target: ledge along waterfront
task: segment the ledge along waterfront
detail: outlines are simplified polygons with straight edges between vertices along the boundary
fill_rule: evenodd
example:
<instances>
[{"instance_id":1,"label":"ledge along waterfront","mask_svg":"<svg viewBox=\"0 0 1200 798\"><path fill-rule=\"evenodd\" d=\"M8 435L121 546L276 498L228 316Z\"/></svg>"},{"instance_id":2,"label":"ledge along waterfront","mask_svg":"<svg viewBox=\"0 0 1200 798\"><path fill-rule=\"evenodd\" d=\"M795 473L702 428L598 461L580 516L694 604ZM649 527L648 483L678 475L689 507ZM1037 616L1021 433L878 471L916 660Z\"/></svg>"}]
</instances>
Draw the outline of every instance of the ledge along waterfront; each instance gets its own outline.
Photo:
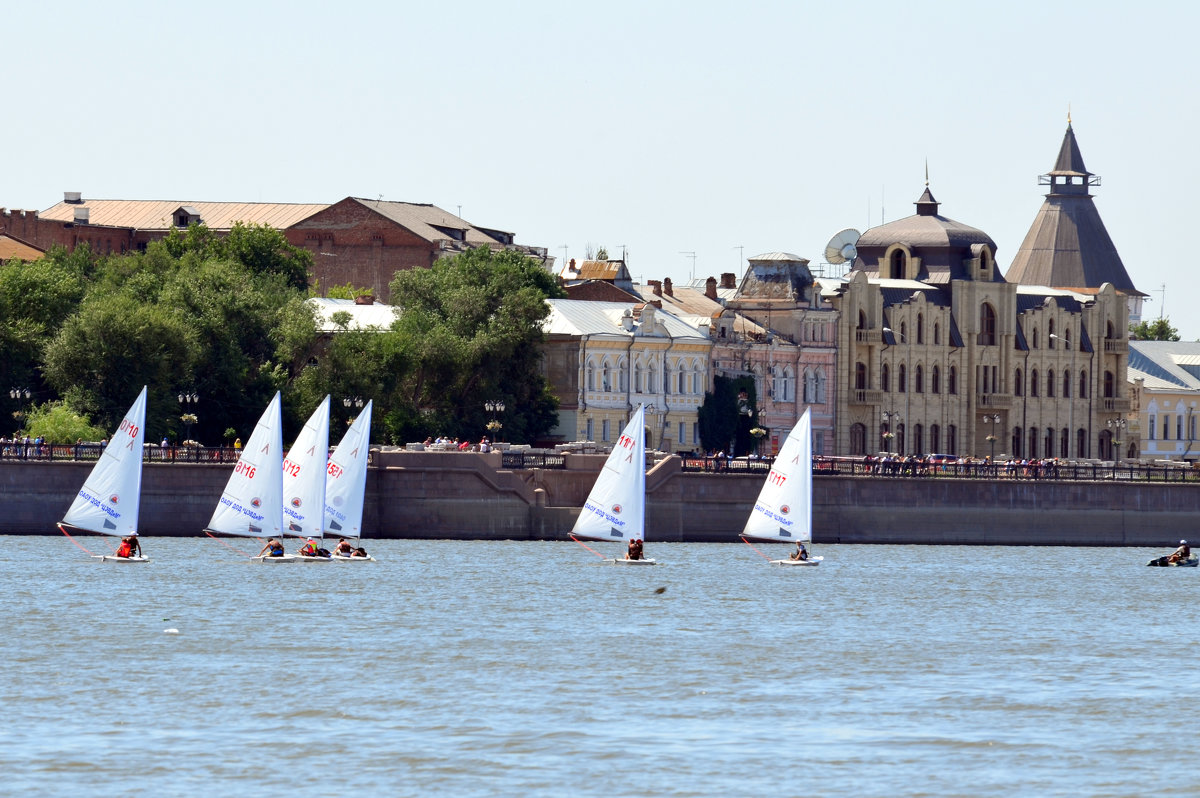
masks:
<instances>
[{"instance_id":1,"label":"ledge along waterfront","mask_svg":"<svg viewBox=\"0 0 1200 798\"><path fill-rule=\"evenodd\" d=\"M1195 520L1200 516L1200 474L1190 469L1064 464L1032 471L966 464L880 474L878 465L845 458L817 458L814 480L814 542L1006 545L1173 546L1179 538L1195 537ZM372 451L364 522L365 538L564 539L603 463L603 455L588 454L417 452L380 448ZM769 468L769 462L739 458L714 471L704 458L664 457L653 464L647 475L647 540L725 542L736 540ZM147 447L140 528L148 536L197 536L210 517L237 454L231 449L168 450ZM0 458L0 482L4 487L0 534L58 534L53 524L75 495L91 464L85 447L76 461L73 447L48 447L43 456Z\"/></svg>"}]
</instances>

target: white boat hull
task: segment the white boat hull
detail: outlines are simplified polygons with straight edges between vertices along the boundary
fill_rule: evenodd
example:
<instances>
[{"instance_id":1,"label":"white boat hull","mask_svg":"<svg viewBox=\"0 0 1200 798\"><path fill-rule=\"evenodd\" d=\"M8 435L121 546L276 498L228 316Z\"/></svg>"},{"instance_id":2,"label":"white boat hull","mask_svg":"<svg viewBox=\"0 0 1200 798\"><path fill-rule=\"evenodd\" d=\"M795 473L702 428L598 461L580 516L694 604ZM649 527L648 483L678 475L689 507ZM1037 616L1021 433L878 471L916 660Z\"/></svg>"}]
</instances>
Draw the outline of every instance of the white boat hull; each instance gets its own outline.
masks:
<instances>
[{"instance_id":1,"label":"white boat hull","mask_svg":"<svg viewBox=\"0 0 1200 798\"><path fill-rule=\"evenodd\" d=\"M605 561L617 565L655 565L657 564L655 560L651 558L647 558L636 560L632 560L621 558Z\"/></svg>"},{"instance_id":2,"label":"white boat hull","mask_svg":"<svg viewBox=\"0 0 1200 798\"><path fill-rule=\"evenodd\" d=\"M805 560L796 560L788 559L774 560L768 561L772 564L787 566L816 566L820 564L822 557L816 557Z\"/></svg>"},{"instance_id":3,"label":"white boat hull","mask_svg":"<svg viewBox=\"0 0 1200 798\"><path fill-rule=\"evenodd\" d=\"M150 558L143 556L125 557L121 557L114 555L93 555L93 558L97 559L103 562L128 563L146 563L150 562Z\"/></svg>"},{"instance_id":4,"label":"white boat hull","mask_svg":"<svg viewBox=\"0 0 1200 798\"><path fill-rule=\"evenodd\" d=\"M334 554L332 558L334 560L340 561L361 562L376 562L375 558L371 556L361 557L348 557Z\"/></svg>"},{"instance_id":5,"label":"white boat hull","mask_svg":"<svg viewBox=\"0 0 1200 798\"><path fill-rule=\"evenodd\" d=\"M298 561L309 563L327 563L332 562L332 557L318 556L294 555Z\"/></svg>"},{"instance_id":6,"label":"white boat hull","mask_svg":"<svg viewBox=\"0 0 1200 798\"><path fill-rule=\"evenodd\" d=\"M251 558L252 560L268 564L292 563L299 560L298 555L288 554L280 556L259 555Z\"/></svg>"}]
</instances>

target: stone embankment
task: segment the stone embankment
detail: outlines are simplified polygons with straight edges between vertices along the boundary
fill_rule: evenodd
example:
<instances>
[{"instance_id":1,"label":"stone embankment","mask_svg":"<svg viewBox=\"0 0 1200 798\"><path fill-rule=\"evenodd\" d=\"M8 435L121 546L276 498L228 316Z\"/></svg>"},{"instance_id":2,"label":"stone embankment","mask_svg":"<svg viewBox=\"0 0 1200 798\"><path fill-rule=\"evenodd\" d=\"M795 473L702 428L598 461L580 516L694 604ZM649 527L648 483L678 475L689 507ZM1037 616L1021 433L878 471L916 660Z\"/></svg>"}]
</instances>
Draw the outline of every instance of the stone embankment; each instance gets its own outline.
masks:
<instances>
[{"instance_id":1,"label":"stone embankment","mask_svg":"<svg viewBox=\"0 0 1200 798\"><path fill-rule=\"evenodd\" d=\"M814 540L819 543L877 543L1017 545L1166 546L1191 536L1200 512L1200 483L1040 481L852 476L817 476L814 486ZM500 454L445 453L390 451L377 454L368 478L365 526L367 538L565 539L605 459L598 455L568 455L566 470L502 470ZM647 476L647 536L650 541L735 541L762 483L762 475L683 473L676 457L658 462ZM148 464L144 467L141 527L143 535L190 536L202 534L229 476L229 464ZM0 462L0 534L58 534L56 526L91 468L90 462Z\"/></svg>"}]
</instances>

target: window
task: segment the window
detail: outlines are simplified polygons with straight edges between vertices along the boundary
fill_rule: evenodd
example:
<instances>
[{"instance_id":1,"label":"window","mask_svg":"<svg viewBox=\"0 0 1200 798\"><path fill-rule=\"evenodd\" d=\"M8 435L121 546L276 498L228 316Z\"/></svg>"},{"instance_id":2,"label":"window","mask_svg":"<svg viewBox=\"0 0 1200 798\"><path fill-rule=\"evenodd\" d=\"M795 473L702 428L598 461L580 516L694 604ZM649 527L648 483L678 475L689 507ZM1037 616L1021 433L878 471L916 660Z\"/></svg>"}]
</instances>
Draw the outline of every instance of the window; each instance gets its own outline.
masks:
<instances>
[{"instance_id":1,"label":"window","mask_svg":"<svg viewBox=\"0 0 1200 798\"><path fill-rule=\"evenodd\" d=\"M890 392L890 377L888 365L884 364L881 368L880 386L882 391L886 392Z\"/></svg>"},{"instance_id":2,"label":"window","mask_svg":"<svg viewBox=\"0 0 1200 798\"><path fill-rule=\"evenodd\" d=\"M595 391L595 368L593 363L589 360L586 372L586 387L588 391Z\"/></svg>"},{"instance_id":3,"label":"window","mask_svg":"<svg viewBox=\"0 0 1200 798\"><path fill-rule=\"evenodd\" d=\"M1034 350L1039 348L1039 332L1037 327L1035 326L1033 330L1031 341L1031 346Z\"/></svg>"},{"instance_id":4,"label":"window","mask_svg":"<svg viewBox=\"0 0 1200 798\"><path fill-rule=\"evenodd\" d=\"M1113 372L1107 370L1104 374L1104 382L1103 389L1105 398L1111 398L1115 397L1115 381Z\"/></svg>"},{"instance_id":5,"label":"window","mask_svg":"<svg viewBox=\"0 0 1200 798\"><path fill-rule=\"evenodd\" d=\"M940 452L941 448L941 430L939 424L933 424L930 428L930 452Z\"/></svg>"},{"instance_id":6,"label":"window","mask_svg":"<svg viewBox=\"0 0 1200 798\"><path fill-rule=\"evenodd\" d=\"M907 392L907 379L906 366L902 363L899 369L897 387L899 392L903 393Z\"/></svg>"},{"instance_id":7,"label":"window","mask_svg":"<svg viewBox=\"0 0 1200 798\"><path fill-rule=\"evenodd\" d=\"M1060 457L1065 458L1070 458L1069 445L1069 432L1068 428L1062 428L1060 436Z\"/></svg>"},{"instance_id":8,"label":"window","mask_svg":"<svg viewBox=\"0 0 1200 798\"><path fill-rule=\"evenodd\" d=\"M1014 427L1012 433L1012 456L1015 458L1022 458L1022 431L1020 427Z\"/></svg>"},{"instance_id":9,"label":"window","mask_svg":"<svg viewBox=\"0 0 1200 798\"><path fill-rule=\"evenodd\" d=\"M1082 428L1076 429L1076 458L1085 458L1088 456L1086 430Z\"/></svg>"},{"instance_id":10,"label":"window","mask_svg":"<svg viewBox=\"0 0 1200 798\"><path fill-rule=\"evenodd\" d=\"M918 314L917 319L917 332L916 336L918 344L924 344L924 329L923 314Z\"/></svg>"},{"instance_id":11,"label":"window","mask_svg":"<svg viewBox=\"0 0 1200 798\"><path fill-rule=\"evenodd\" d=\"M677 385L678 385L677 389L679 394L686 394L688 391L688 374L681 369L678 373Z\"/></svg>"},{"instance_id":12,"label":"window","mask_svg":"<svg viewBox=\"0 0 1200 798\"><path fill-rule=\"evenodd\" d=\"M1088 398L1087 372L1084 370L1080 372L1079 378L1078 397L1081 398Z\"/></svg>"},{"instance_id":13,"label":"window","mask_svg":"<svg viewBox=\"0 0 1200 798\"><path fill-rule=\"evenodd\" d=\"M607 442L610 440L609 435L609 420L606 419L602 421L602 435L601 439L603 442Z\"/></svg>"},{"instance_id":14,"label":"window","mask_svg":"<svg viewBox=\"0 0 1200 798\"><path fill-rule=\"evenodd\" d=\"M980 329L978 340L979 345L987 346L996 344L996 315L995 311L990 304L985 302L980 306Z\"/></svg>"},{"instance_id":15,"label":"window","mask_svg":"<svg viewBox=\"0 0 1200 798\"><path fill-rule=\"evenodd\" d=\"M890 270L889 277L896 279L901 279L905 276L906 256L903 250L897 249L892 252L890 259Z\"/></svg>"},{"instance_id":16,"label":"window","mask_svg":"<svg viewBox=\"0 0 1200 798\"><path fill-rule=\"evenodd\" d=\"M914 430L913 453L918 454L925 452L924 441L924 428L922 424L916 424Z\"/></svg>"},{"instance_id":17,"label":"window","mask_svg":"<svg viewBox=\"0 0 1200 798\"><path fill-rule=\"evenodd\" d=\"M1055 377L1053 369L1047 371L1046 380L1046 396L1052 398L1055 396Z\"/></svg>"},{"instance_id":18,"label":"window","mask_svg":"<svg viewBox=\"0 0 1200 798\"><path fill-rule=\"evenodd\" d=\"M934 341L933 341L935 345L941 345L940 324L935 321L934 328Z\"/></svg>"},{"instance_id":19,"label":"window","mask_svg":"<svg viewBox=\"0 0 1200 798\"><path fill-rule=\"evenodd\" d=\"M865 329L866 325L865 312L860 310L858 316L857 329Z\"/></svg>"},{"instance_id":20,"label":"window","mask_svg":"<svg viewBox=\"0 0 1200 798\"><path fill-rule=\"evenodd\" d=\"M946 439L946 454L957 454L957 431L955 425L948 425Z\"/></svg>"},{"instance_id":21,"label":"window","mask_svg":"<svg viewBox=\"0 0 1200 798\"><path fill-rule=\"evenodd\" d=\"M850 429L850 453L854 455L863 455L867 453L866 448L866 428L864 424L860 423L854 423Z\"/></svg>"},{"instance_id":22,"label":"window","mask_svg":"<svg viewBox=\"0 0 1200 798\"><path fill-rule=\"evenodd\" d=\"M1044 445L1045 457L1055 457L1055 437L1053 428L1048 428L1045 430Z\"/></svg>"},{"instance_id":23,"label":"window","mask_svg":"<svg viewBox=\"0 0 1200 798\"><path fill-rule=\"evenodd\" d=\"M1168 440L1170 439L1169 432L1169 414L1164 414L1163 419L1163 433L1162 437L1164 441Z\"/></svg>"},{"instance_id":24,"label":"window","mask_svg":"<svg viewBox=\"0 0 1200 798\"><path fill-rule=\"evenodd\" d=\"M678 441L681 446L687 443L686 436L686 429L685 422L678 422Z\"/></svg>"},{"instance_id":25,"label":"window","mask_svg":"<svg viewBox=\"0 0 1200 798\"><path fill-rule=\"evenodd\" d=\"M1055 326L1054 321L1052 318L1048 323L1048 343L1047 345L1049 349L1054 349L1056 340L1055 333Z\"/></svg>"},{"instance_id":26,"label":"window","mask_svg":"<svg viewBox=\"0 0 1200 798\"><path fill-rule=\"evenodd\" d=\"M611 385L611 379L610 366L607 360L603 362L602 373L602 386L601 390L604 392L609 392L612 390Z\"/></svg>"},{"instance_id":27,"label":"window","mask_svg":"<svg viewBox=\"0 0 1200 798\"><path fill-rule=\"evenodd\" d=\"M923 393L924 389L923 370L922 366L918 365L915 371L915 393Z\"/></svg>"},{"instance_id":28,"label":"window","mask_svg":"<svg viewBox=\"0 0 1200 798\"><path fill-rule=\"evenodd\" d=\"M865 390L867 387L867 372L865 364L858 362L855 367L855 388L858 390Z\"/></svg>"},{"instance_id":29,"label":"window","mask_svg":"<svg viewBox=\"0 0 1200 798\"><path fill-rule=\"evenodd\" d=\"M1023 396L1023 375L1020 369L1019 369L1014 372L1014 380L1013 382L1014 388L1013 392L1015 396Z\"/></svg>"},{"instance_id":30,"label":"window","mask_svg":"<svg viewBox=\"0 0 1200 798\"><path fill-rule=\"evenodd\" d=\"M1031 427L1028 432L1029 452L1029 458L1038 458L1038 429L1035 427Z\"/></svg>"},{"instance_id":31,"label":"window","mask_svg":"<svg viewBox=\"0 0 1200 798\"><path fill-rule=\"evenodd\" d=\"M1031 372L1029 387L1029 397L1039 397L1039 375L1036 369Z\"/></svg>"},{"instance_id":32,"label":"window","mask_svg":"<svg viewBox=\"0 0 1200 798\"><path fill-rule=\"evenodd\" d=\"M957 394L957 376L956 367L950 365L948 373L948 382L947 393L953 395ZM950 454L957 454L953 451L949 451Z\"/></svg>"},{"instance_id":33,"label":"window","mask_svg":"<svg viewBox=\"0 0 1200 798\"><path fill-rule=\"evenodd\" d=\"M588 418L586 424L586 440L590 441L594 441L594 421L592 418Z\"/></svg>"},{"instance_id":34,"label":"window","mask_svg":"<svg viewBox=\"0 0 1200 798\"><path fill-rule=\"evenodd\" d=\"M935 365L932 369L931 376L931 387L932 393L936 394L940 393L940 371L939 367ZM937 451L937 447L930 447L935 452Z\"/></svg>"},{"instance_id":35,"label":"window","mask_svg":"<svg viewBox=\"0 0 1200 798\"><path fill-rule=\"evenodd\" d=\"M1063 375L1063 379L1062 394L1064 398L1070 398L1071 394L1071 379L1069 370L1064 370Z\"/></svg>"},{"instance_id":36,"label":"window","mask_svg":"<svg viewBox=\"0 0 1200 798\"><path fill-rule=\"evenodd\" d=\"M1156 417L1154 414L1150 414L1148 418L1148 431L1150 440L1156 440Z\"/></svg>"},{"instance_id":37,"label":"window","mask_svg":"<svg viewBox=\"0 0 1200 798\"><path fill-rule=\"evenodd\" d=\"M634 392L641 393L643 389L643 372L640 362L635 366L634 379Z\"/></svg>"}]
</instances>

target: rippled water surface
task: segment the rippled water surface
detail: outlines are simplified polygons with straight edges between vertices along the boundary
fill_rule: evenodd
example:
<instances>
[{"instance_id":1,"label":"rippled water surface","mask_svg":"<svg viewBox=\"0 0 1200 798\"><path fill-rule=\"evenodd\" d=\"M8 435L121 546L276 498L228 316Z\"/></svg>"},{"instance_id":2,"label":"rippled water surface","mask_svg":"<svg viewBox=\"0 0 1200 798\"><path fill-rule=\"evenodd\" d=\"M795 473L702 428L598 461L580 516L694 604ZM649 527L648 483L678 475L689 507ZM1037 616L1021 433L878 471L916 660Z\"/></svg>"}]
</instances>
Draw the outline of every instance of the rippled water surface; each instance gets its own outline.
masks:
<instances>
[{"instance_id":1,"label":"rippled water surface","mask_svg":"<svg viewBox=\"0 0 1200 798\"><path fill-rule=\"evenodd\" d=\"M614 567L571 542L367 541L379 562L273 566L250 564L213 539L146 540L149 566L107 565L91 560L63 538L5 538L0 569L10 627L0 643L1 771L5 794L136 795L817 795L1151 795L1200 793L1194 762L1198 570L1145 568L1151 550L818 545L826 560L819 568L771 567L745 544L648 544L660 567ZM104 549L108 540L82 538L89 549Z\"/></svg>"}]
</instances>

